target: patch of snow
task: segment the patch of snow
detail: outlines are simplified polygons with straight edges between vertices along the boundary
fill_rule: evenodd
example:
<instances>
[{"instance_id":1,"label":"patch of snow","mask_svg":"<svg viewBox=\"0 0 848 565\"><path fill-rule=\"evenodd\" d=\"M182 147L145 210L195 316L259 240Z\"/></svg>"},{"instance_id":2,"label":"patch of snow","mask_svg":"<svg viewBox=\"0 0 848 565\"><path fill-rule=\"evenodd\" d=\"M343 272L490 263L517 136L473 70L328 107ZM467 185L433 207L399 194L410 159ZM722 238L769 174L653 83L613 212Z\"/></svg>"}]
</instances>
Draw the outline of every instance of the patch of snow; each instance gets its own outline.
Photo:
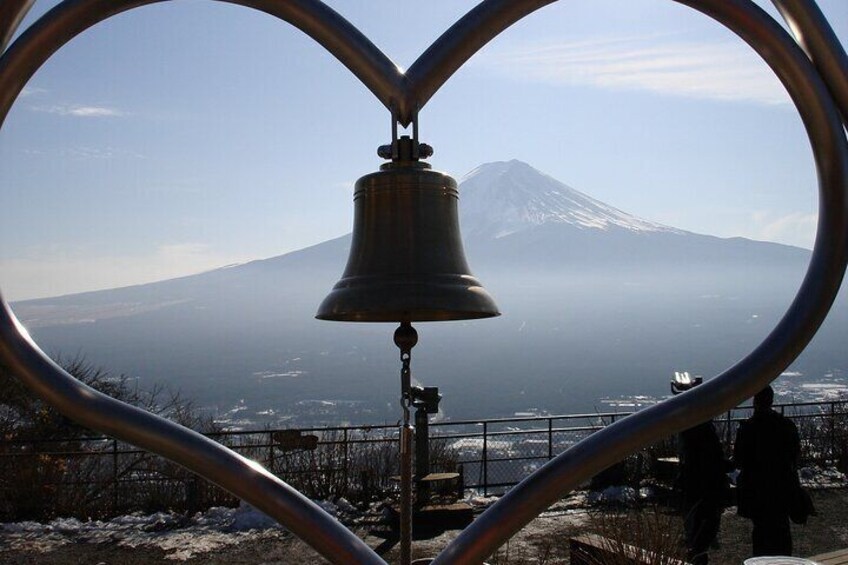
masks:
<instances>
[{"instance_id":1,"label":"patch of snow","mask_svg":"<svg viewBox=\"0 0 848 565\"><path fill-rule=\"evenodd\" d=\"M246 503L242 502L233 515L230 525L230 531L239 531L262 530L281 527L274 519L270 517Z\"/></svg>"},{"instance_id":2,"label":"patch of snow","mask_svg":"<svg viewBox=\"0 0 848 565\"><path fill-rule=\"evenodd\" d=\"M270 371L266 371L254 372L253 375L259 377L260 379L281 378L295 378L303 376L307 374L307 371L301 370L291 370L287 371L278 372Z\"/></svg>"},{"instance_id":3,"label":"patch of snow","mask_svg":"<svg viewBox=\"0 0 848 565\"><path fill-rule=\"evenodd\" d=\"M680 230L638 218L592 198L568 186L520 161L513 161L484 164L463 177L460 184L460 206L462 230L464 235L501 238L531 227L549 223L569 224L579 229L608 230L615 228L636 232L662 232L685 233Z\"/></svg>"},{"instance_id":4,"label":"patch of snow","mask_svg":"<svg viewBox=\"0 0 848 565\"><path fill-rule=\"evenodd\" d=\"M627 503L635 501L639 493L633 487L625 486L610 486L601 491L593 491L589 493L588 500L591 504L618 503Z\"/></svg>"},{"instance_id":5,"label":"patch of snow","mask_svg":"<svg viewBox=\"0 0 848 565\"><path fill-rule=\"evenodd\" d=\"M807 487L816 488L842 488L848 485L848 479L845 474L833 468L808 467L804 467L799 470L799 476L803 485Z\"/></svg>"},{"instance_id":6,"label":"patch of snow","mask_svg":"<svg viewBox=\"0 0 848 565\"><path fill-rule=\"evenodd\" d=\"M337 517L339 513L339 509L336 505L329 501L319 501L317 504L326 512L334 517Z\"/></svg>"},{"instance_id":7,"label":"patch of snow","mask_svg":"<svg viewBox=\"0 0 848 565\"><path fill-rule=\"evenodd\" d=\"M0 535L7 549L44 553L52 551L66 544L79 543L99 544L112 543L129 548L149 547L163 549L167 560L183 561L235 544L252 542L263 537L288 535L286 530L275 521L249 505L243 504L237 508L215 507L189 518L178 514L162 512L146 515L138 513L117 517L107 521L94 520L82 521L75 518L60 518L47 523L27 522L0 524Z\"/></svg>"}]
</instances>

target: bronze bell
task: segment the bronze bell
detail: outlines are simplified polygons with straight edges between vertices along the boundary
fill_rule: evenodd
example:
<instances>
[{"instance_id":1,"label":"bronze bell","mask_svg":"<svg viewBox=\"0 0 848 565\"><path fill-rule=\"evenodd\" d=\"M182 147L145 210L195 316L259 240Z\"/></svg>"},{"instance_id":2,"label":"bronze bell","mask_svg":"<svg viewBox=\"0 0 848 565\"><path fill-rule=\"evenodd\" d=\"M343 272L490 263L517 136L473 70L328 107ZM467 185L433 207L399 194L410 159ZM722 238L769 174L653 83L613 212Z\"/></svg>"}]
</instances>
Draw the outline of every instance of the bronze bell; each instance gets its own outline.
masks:
<instances>
[{"instance_id":1,"label":"bronze bell","mask_svg":"<svg viewBox=\"0 0 848 565\"><path fill-rule=\"evenodd\" d=\"M360 178L354 187L354 228L349 258L342 277L319 307L316 318L324 320L361 322L426 321L442 321L484 318L500 315L497 306L478 280L471 275L463 250L458 221L458 193L456 181L448 175L431 170L431 166L412 157L412 140L404 136L398 142L400 157L381 166L379 171Z\"/></svg>"}]
</instances>

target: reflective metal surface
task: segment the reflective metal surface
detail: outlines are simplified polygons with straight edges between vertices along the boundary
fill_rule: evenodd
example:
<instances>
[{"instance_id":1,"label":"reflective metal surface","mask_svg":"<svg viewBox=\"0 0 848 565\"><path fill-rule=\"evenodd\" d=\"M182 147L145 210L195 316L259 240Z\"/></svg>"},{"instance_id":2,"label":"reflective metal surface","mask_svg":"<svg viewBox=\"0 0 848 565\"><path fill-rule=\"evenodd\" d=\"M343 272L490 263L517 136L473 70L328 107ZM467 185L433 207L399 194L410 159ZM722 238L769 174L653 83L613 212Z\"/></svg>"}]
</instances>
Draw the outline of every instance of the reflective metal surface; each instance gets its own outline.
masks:
<instances>
[{"instance_id":1,"label":"reflective metal surface","mask_svg":"<svg viewBox=\"0 0 848 565\"><path fill-rule=\"evenodd\" d=\"M0 4L0 53L3 52L21 23L21 22L36 0L3 0Z\"/></svg>"},{"instance_id":2,"label":"reflective metal surface","mask_svg":"<svg viewBox=\"0 0 848 565\"><path fill-rule=\"evenodd\" d=\"M252 8L269 14L293 25L311 37L331 53L343 64L388 108L396 107L403 96L405 79L399 68L351 24L330 8L317 0L215 0ZM137 7L159 3L167 0L64 0L25 31L9 48L0 65L9 64L15 68L8 70L7 80L12 78L26 82L43 62L66 43L85 30L110 17ZM0 115L4 117L20 89L8 82L7 87L0 91ZM22 0L0 0L0 4L14 3Z\"/></svg>"},{"instance_id":3,"label":"reflective metal surface","mask_svg":"<svg viewBox=\"0 0 848 565\"><path fill-rule=\"evenodd\" d=\"M820 182L818 230L811 263L798 295L779 324L750 355L717 377L691 391L616 423L568 450L528 478L484 513L437 557L436 563L479 563L540 512L579 483L645 445L707 419L749 397L781 373L807 345L828 312L844 274L848 253L848 154L841 118L831 96L846 115L846 55L812 0L774 0L816 64L821 74L785 30L750 0L678 0L719 21L743 38L765 59L789 91L801 115L812 144ZM4 303L0 309L0 357L31 390L69 416L90 427L165 456L200 473L279 520L335 563L381 563L381 559L320 509L260 467L181 427L102 395L74 380L39 351ZM316 0L230 0L286 20L314 38L348 67L402 123L410 123L415 113L474 52L514 22L550 2L537 0L485 0L436 41L404 75L376 47L340 16ZM65 0L20 36L0 58L0 125L28 79L54 52L80 32L114 14L161 0ZM12 19L0 19L0 38L5 42L11 37L29 3L18 0L3 0L1 15L12 14Z\"/></svg>"},{"instance_id":4,"label":"reflective metal surface","mask_svg":"<svg viewBox=\"0 0 848 565\"><path fill-rule=\"evenodd\" d=\"M365 322L461 320L497 316L499 312L492 298L471 274L464 254L458 219L458 194L456 182L448 175L431 170L427 163L410 160L383 164L380 171L361 178L356 182L353 236L348 262L341 279L320 305L316 317L323 320Z\"/></svg>"},{"instance_id":5,"label":"reflective metal surface","mask_svg":"<svg viewBox=\"0 0 848 565\"><path fill-rule=\"evenodd\" d=\"M161 455L210 480L279 521L332 562L341 564L358 563L385 563L368 546L317 505L272 474L258 463L247 459L202 435L138 408L113 399L79 382L54 363L32 342L24 328L18 323L4 302L0 311L0 355L12 373L42 399L83 425Z\"/></svg>"},{"instance_id":6,"label":"reflective metal surface","mask_svg":"<svg viewBox=\"0 0 848 565\"><path fill-rule=\"evenodd\" d=\"M480 563L541 512L583 481L652 442L706 420L752 396L780 374L797 356L809 342L828 312L840 286L848 258L848 149L840 118L827 87L798 46L776 22L754 4L745 0L681 0L686 4L718 20L751 45L768 63L786 87L799 110L814 149L820 182L819 199L819 223L813 256L804 281L788 311L767 338L747 357L720 375L693 390L621 420L591 436L552 460L510 491L480 516L437 557L433 564ZM832 51L842 51L841 45L829 45Z\"/></svg>"},{"instance_id":7,"label":"reflective metal surface","mask_svg":"<svg viewBox=\"0 0 848 565\"><path fill-rule=\"evenodd\" d=\"M14 375L40 397L63 413L84 425L168 458L201 475L278 520L333 563L385 563L376 553L326 512L261 466L186 428L103 395L74 379L40 351L0 296L0 355ZM4 121L12 104L34 72L61 46L89 27L115 14L161 0L65 0L23 33L0 58L0 125ZM320 2L296 1L241 0L235 3L260 9L287 21L305 31L332 52L376 91L391 91L398 70L353 27ZM18 22L2 20L3 29L10 37Z\"/></svg>"},{"instance_id":8,"label":"reflective metal surface","mask_svg":"<svg viewBox=\"0 0 848 565\"><path fill-rule=\"evenodd\" d=\"M813 0L772 0L789 26L798 43L802 46L825 80L834 99L842 114L843 122L848 126L848 58L832 28L816 4Z\"/></svg>"},{"instance_id":9,"label":"reflective metal surface","mask_svg":"<svg viewBox=\"0 0 848 565\"><path fill-rule=\"evenodd\" d=\"M420 110L438 90L465 62L485 45L513 24L542 7L551 4L557 0L483 0L439 37L410 67L406 73L406 94L398 108L398 120L406 126L412 121L415 111Z\"/></svg>"}]
</instances>

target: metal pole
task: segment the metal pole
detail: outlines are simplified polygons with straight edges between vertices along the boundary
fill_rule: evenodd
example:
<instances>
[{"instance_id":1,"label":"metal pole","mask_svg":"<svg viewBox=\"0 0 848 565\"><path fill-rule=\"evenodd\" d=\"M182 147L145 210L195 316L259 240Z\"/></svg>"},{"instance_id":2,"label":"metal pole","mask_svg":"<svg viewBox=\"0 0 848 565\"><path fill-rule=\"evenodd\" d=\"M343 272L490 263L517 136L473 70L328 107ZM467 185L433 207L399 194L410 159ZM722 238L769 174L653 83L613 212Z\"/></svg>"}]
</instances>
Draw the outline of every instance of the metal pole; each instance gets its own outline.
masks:
<instances>
[{"instance_id":1,"label":"metal pole","mask_svg":"<svg viewBox=\"0 0 848 565\"><path fill-rule=\"evenodd\" d=\"M5 49L26 14L35 2L35 0L4 0L0 5L0 54Z\"/></svg>"},{"instance_id":2,"label":"metal pole","mask_svg":"<svg viewBox=\"0 0 848 565\"><path fill-rule=\"evenodd\" d=\"M349 469L349 439L348 430L346 427L343 432L343 460L342 464L343 470L343 476L345 496L348 496L348 492L350 488Z\"/></svg>"},{"instance_id":3,"label":"metal pole","mask_svg":"<svg viewBox=\"0 0 848 565\"><path fill-rule=\"evenodd\" d=\"M416 345L418 338L416 330L412 327L410 322L404 320L394 333L394 343L400 350L400 358L402 363L401 376L401 387L402 391L400 402L403 413L403 418L400 430L400 500L399 507L400 565L411 565L412 521L412 444L414 428L410 423L410 407L412 403L411 384L411 350Z\"/></svg>"},{"instance_id":4,"label":"metal pole","mask_svg":"<svg viewBox=\"0 0 848 565\"><path fill-rule=\"evenodd\" d=\"M401 481L400 520L400 565L410 565L412 558L412 549L411 545L412 535L412 440L414 429L411 425L406 424L401 427L400 477Z\"/></svg>"},{"instance_id":5,"label":"metal pole","mask_svg":"<svg viewBox=\"0 0 848 565\"><path fill-rule=\"evenodd\" d=\"M831 414L830 421L830 441L831 447L830 451L831 459L832 464L836 464L837 457L836 454L836 423L835 402L830 402L830 410Z\"/></svg>"},{"instance_id":6,"label":"metal pole","mask_svg":"<svg viewBox=\"0 0 848 565\"><path fill-rule=\"evenodd\" d=\"M548 460L553 459L553 419L548 417Z\"/></svg>"},{"instance_id":7,"label":"metal pole","mask_svg":"<svg viewBox=\"0 0 848 565\"><path fill-rule=\"evenodd\" d=\"M112 509L113 515L117 513L119 499L118 490L118 444L116 439L112 439L112 467L113 465L112 482L113 487L112 490Z\"/></svg>"},{"instance_id":8,"label":"metal pole","mask_svg":"<svg viewBox=\"0 0 848 565\"><path fill-rule=\"evenodd\" d=\"M488 440L487 429L488 427L487 422L483 421L483 435L482 458L483 478L483 482L484 496L488 496L488 458L487 447Z\"/></svg>"},{"instance_id":9,"label":"metal pole","mask_svg":"<svg viewBox=\"0 0 848 565\"><path fill-rule=\"evenodd\" d=\"M439 556L437 563L471 563L482 560L545 507L584 480L642 446L710 418L750 397L782 372L808 344L828 312L844 275L848 252L848 156L842 122L828 87L846 110L846 56L840 44L816 15L813 0L779 0L778 6L808 44L809 53L823 69L820 74L786 31L750 0L676 0L715 19L739 35L764 58L792 96L809 135L815 157L820 193L818 232L808 272L790 308L768 337L745 359L697 389L611 425L558 456L486 511ZM0 356L29 388L61 411L85 425L157 453L197 471L281 521L330 560L340 563L380 563L380 559L366 546L294 490L255 464L174 424L115 401L79 383L43 354L0 298ZM429 48L404 75L357 30L321 3L308 0L232 0L283 18L312 36L348 67L388 107L400 107L399 119L404 124L473 53L511 24L549 2L540 0L484 0ZM65 0L30 28L0 57L0 124L26 82L55 51L85 29L114 14L158 0ZM4 40L12 33L15 23L3 26Z\"/></svg>"},{"instance_id":10,"label":"metal pole","mask_svg":"<svg viewBox=\"0 0 848 565\"><path fill-rule=\"evenodd\" d=\"M726 417L726 450L732 450L732 410L728 410Z\"/></svg>"},{"instance_id":11,"label":"metal pole","mask_svg":"<svg viewBox=\"0 0 848 565\"><path fill-rule=\"evenodd\" d=\"M422 407L417 407L415 415L415 477L417 486L418 504L427 499L429 495L428 485L421 480L430 473L429 424L427 411Z\"/></svg>"},{"instance_id":12,"label":"metal pole","mask_svg":"<svg viewBox=\"0 0 848 565\"><path fill-rule=\"evenodd\" d=\"M270 471L276 474L275 467L275 444L272 430L268 432L269 438L269 462L268 466Z\"/></svg>"},{"instance_id":13,"label":"metal pole","mask_svg":"<svg viewBox=\"0 0 848 565\"><path fill-rule=\"evenodd\" d=\"M705 421L752 396L780 374L808 344L826 316L839 289L848 259L848 150L841 118L822 78L813 68L809 60L783 28L754 3L744 0L680 0L723 24L752 46L770 66L789 92L805 124L815 155L820 190L818 231L813 255L804 281L788 311L762 343L738 363L696 389L639 412L593 434L548 463L486 510L437 557L435 565L481 562L540 512L584 480L653 441ZM827 46L828 52L843 53L841 45L831 41Z\"/></svg>"},{"instance_id":14,"label":"metal pole","mask_svg":"<svg viewBox=\"0 0 848 565\"><path fill-rule=\"evenodd\" d=\"M814 0L772 0L786 22L794 36L810 58L824 79L834 99L842 114L843 122L848 126L848 56L840 46L840 42L834 31Z\"/></svg>"},{"instance_id":15,"label":"metal pole","mask_svg":"<svg viewBox=\"0 0 848 565\"><path fill-rule=\"evenodd\" d=\"M376 565L386 563L370 547L312 501L275 476L257 462L246 458L202 435L151 413L116 400L79 382L51 360L38 348L14 316L6 303L0 300L0 356L13 374L28 386L36 395L85 426L163 456L202 476L276 519L332 563L347 565L364 563Z\"/></svg>"}]
</instances>

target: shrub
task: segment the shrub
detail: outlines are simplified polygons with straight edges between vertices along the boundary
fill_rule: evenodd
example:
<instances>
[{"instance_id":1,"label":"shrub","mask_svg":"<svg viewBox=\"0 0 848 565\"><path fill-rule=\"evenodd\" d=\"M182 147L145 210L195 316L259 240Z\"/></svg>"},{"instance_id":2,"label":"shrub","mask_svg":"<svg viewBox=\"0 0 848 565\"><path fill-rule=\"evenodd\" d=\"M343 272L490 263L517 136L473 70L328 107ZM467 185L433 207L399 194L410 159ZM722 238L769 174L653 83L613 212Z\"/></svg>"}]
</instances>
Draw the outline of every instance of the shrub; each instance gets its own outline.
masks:
<instances>
[{"instance_id":1,"label":"shrub","mask_svg":"<svg viewBox=\"0 0 848 565\"><path fill-rule=\"evenodd\" d=\"M47 519L57 516L101 517L127 510L145 509L158 510L185 506L187 496L184 484L192 475L175 464L100 435L75 423L33 395L4 367L0 367L0 388L4 393L0 401L0 520ZM202 432L214 431L214 423L178 394L157 386L148 391L142 390L125 375L115 376L86 362L82 357L59 361L66 371L82 382L104 393Z\"/></svg>"},{"instance_id":2,"label":"shrub","mask_svg":"<svg viewBox=\"0 0 848 565\"><path fill-rule=\"evenodd\" d=\"M638 505L616 511L606 508L590 512L588 530L605 538L603 552L581 555L582 563L589 563L599 565L633 565L636 554L640 558L638 562L654 565L667 565L685 562L686 556L682 520L675 514L662 507Z\"/></svg>"}]
</instances>

